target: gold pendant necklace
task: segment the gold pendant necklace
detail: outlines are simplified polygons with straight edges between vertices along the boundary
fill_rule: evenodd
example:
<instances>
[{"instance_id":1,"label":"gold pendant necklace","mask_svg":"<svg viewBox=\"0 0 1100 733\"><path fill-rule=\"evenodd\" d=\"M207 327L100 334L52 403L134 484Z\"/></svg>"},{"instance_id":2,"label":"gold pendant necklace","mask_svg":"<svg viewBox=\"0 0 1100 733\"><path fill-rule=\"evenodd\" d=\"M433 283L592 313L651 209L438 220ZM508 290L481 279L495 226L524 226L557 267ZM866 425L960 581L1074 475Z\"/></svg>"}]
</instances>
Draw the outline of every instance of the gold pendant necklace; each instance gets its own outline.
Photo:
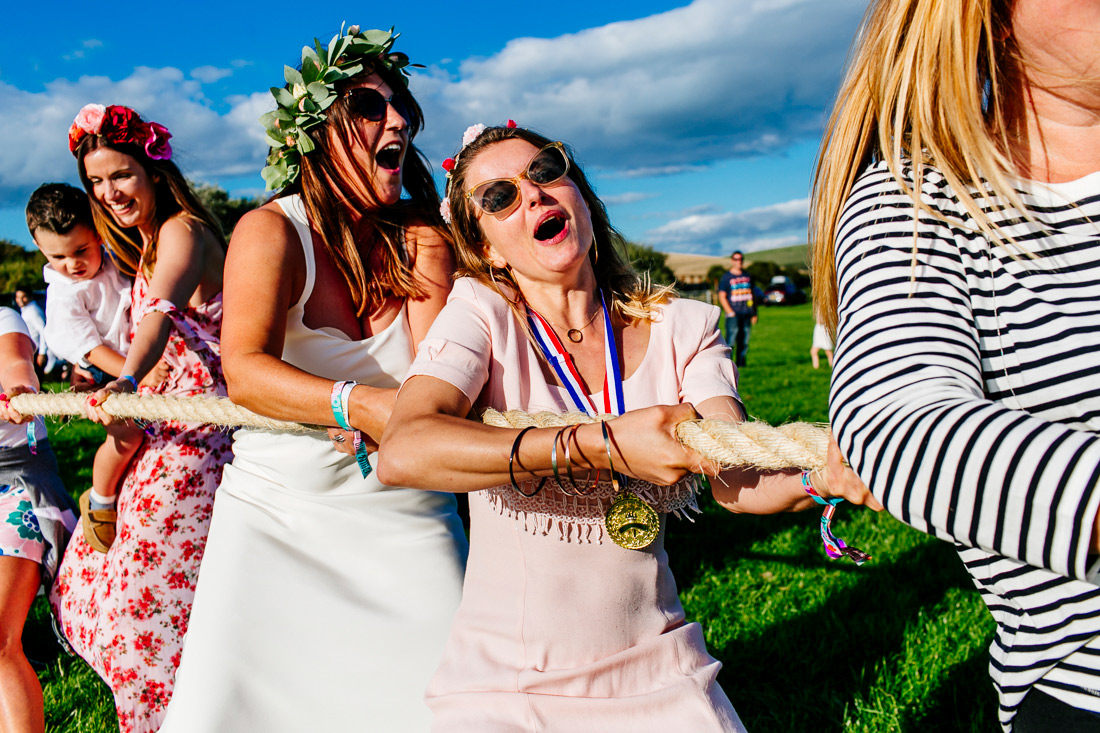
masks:
<instances>
[{"instance_id":1,"label":"gold pendant necklace","mask_svg":"<svg viewBox=\"0 0 1100 733\"><path fill-rule=\"evenodd\" d=\"M601 312L601 308L597 307L597 308L584 324L579 328L570 328L566 330L566 337L573 343L579 343L583 341L583 329L585 329L593 322L597 315ZM560 329L561 327L551 323L556 329Z\"/></svg>"}]
</instances>

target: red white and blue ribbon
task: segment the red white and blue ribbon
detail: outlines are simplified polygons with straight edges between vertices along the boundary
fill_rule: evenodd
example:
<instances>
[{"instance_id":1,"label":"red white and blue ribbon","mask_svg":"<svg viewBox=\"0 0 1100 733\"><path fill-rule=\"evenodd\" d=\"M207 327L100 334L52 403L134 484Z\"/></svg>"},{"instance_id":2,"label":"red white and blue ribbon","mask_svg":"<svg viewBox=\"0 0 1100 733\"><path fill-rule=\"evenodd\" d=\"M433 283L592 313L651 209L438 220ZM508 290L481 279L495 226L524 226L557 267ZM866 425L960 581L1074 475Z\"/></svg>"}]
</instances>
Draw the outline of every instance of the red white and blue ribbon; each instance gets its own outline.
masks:
<instances>
[{"instance_id":1,"label":"red white and blue ribbon","mask_svg":"<svg viewBox=\"0 0 1100 733\"><path fill-rule=\"evenodd\" d=\"M540 349L566 389L575 408L595 418L599 411L591 399L571 357L547 321L533 309L527 308L528 320ZM616 344L610 314L601 291L601 306L603 310L605 330L605 373L603 389L605 413L621 415L625 410L621 371L618 361Z\"/></svg>"}]
</instances>

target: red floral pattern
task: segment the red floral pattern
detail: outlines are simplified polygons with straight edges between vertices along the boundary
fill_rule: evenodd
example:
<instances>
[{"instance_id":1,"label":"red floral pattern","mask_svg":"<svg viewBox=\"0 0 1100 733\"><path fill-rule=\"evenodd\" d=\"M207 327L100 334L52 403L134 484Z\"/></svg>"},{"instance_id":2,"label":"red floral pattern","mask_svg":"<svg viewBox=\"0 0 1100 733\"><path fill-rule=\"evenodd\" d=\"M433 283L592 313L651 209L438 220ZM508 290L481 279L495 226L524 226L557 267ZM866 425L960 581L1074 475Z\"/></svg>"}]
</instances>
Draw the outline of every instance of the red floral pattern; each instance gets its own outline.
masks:
<instances>
[{"instance_id":1,"label":"red floral pattern","mask_svg":"<svg viewBox=\"0 0 1100 733\"><path fill-rule=\"evenodd\" d=\"M158 730L171 695L213 507L214 490L220 482L223 465L232 459L230 434L213 427L157 422L131 467L119 492L117 538L107 555L92 550L78 531L66 551L50 600L72 647L101 675L113 692L122 733ZM153 392L177 395L226 394L220 363L221 295L206 304L173 313L193 331L208 336L206 348L190 347L174 327L164 356L170 368L168 380ZM140 269L133 290L133 316L135 324L154 307Z\"/></svg>"}]
</instances>

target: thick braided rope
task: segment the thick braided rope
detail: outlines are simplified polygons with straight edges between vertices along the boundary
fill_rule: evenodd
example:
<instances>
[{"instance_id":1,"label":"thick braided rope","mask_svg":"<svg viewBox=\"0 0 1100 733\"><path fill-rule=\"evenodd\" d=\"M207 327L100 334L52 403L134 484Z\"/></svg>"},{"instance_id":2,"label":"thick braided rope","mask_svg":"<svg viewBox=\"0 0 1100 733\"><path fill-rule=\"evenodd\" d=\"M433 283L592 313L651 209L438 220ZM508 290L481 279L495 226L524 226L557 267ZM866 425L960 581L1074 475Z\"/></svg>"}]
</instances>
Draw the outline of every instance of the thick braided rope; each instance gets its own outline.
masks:
<instances>
[{"instance_id":1,"label":"thick braided rope","mask_svg":"<svg viewBox=\"0 0 1100 733\"><path fill-rule=\"evenodd\" d=\"M295 433L312 432L323 428L267 418L237 405L226 398L204 396L178 397L159 395L112 394L103 402L102 409L111 416L152 421L170 420L189 423L210 424L224 427L243 426ZM24 415L69 415L84 416L87 393L72 392L56 393L43 392L38 394L22 394L10 398L11 405Z\"/></svg>"},{"instance_id":2,"label":"thick braided rope","mask_svg":"<svg viewBox=\"0 0 1100 733\"><path fill-rule=\"evenodd\" d=\"M725 467L742 466L773 470L793 467L807 469L824 467L829 439L828 428L808 423L788 423L777 428L758 421L736 423L720 420L701 419L682 422L677 427L677 436L681 443ZM597 421L587 415L579 412L559 414L548 412L528 413L514 409L503 413L490 409L483 414L483 423L498 427L524 428L528 426L554 427Z\"/></svg>"},{"instance_id":3,"label":"thick braided rope","mask_svg":"<svg viewBox=\"0 0 1100 733\"><path fill-rule=\"evenodd\" d=\"M829 434L826 428L807 423L788 423L777 428L758 421L735 423L719 420L692 420L677 425L677 436L684 445L723 466L750 466L770 470L796 467L810 469L824 466ZM314 432L325 428L267 418L237 405L226 398L200 396L185 398L156 395L112 394L104 401L103 410L116 417L149 420L167 420L223 426L242 426L294 433ZM87 393L65 393L19 394L11 398L12 407L26 415L84 415ZM527 426L552 427L594 422L593 418L579 412L560 414L548 412L529 413L517 410L502 413L491 409L483 413L483 423L498 427L522 428Z\"/></svg>"}]
</instances>

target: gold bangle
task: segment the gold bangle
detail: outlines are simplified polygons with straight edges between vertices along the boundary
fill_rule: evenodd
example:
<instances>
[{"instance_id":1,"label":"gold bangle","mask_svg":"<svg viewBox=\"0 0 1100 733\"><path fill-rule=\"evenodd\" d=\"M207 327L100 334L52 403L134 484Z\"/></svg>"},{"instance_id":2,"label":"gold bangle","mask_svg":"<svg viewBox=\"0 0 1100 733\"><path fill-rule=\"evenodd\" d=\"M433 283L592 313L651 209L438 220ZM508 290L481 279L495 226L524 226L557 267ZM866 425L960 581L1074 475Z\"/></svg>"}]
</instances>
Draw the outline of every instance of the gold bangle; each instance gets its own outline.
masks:
<instances>
[{"instance_id":1,"label":"gold bangle","mask_svg":"<svg viewBox=\"0 0 1100 733\"><path fill-rule=\"evenodd\" d=\"M609 433L609 429L606 421L601 421L601 428L602 432L609 464L610 473L612 485L617 494L620 490L618 476L614 468L611 452L611 443Z\"/></svg>"}]
</instances>

